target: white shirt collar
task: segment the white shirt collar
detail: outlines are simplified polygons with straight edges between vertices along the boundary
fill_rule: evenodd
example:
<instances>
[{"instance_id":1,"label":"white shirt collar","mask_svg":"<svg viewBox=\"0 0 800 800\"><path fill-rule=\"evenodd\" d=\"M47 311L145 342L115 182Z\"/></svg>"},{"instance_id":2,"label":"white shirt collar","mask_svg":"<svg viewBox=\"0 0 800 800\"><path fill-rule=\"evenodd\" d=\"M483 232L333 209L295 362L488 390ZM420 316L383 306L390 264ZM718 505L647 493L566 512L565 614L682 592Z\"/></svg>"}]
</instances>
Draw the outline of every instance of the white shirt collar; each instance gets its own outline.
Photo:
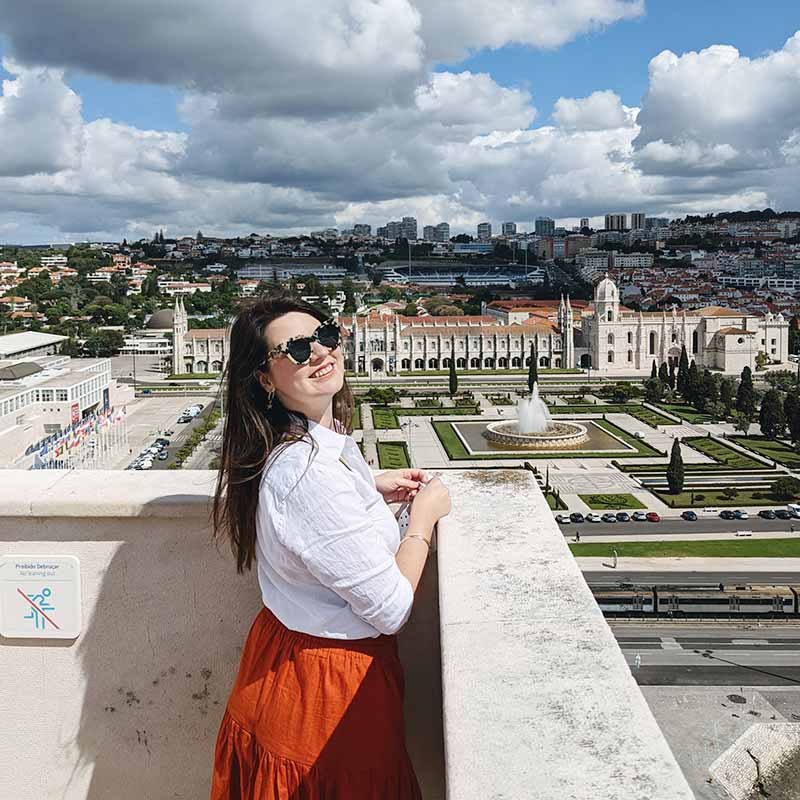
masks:
<instances>
[{"instance_id":1,"label":"white shirt collar","mask_svg":"<svg viewBox=\"0 0 800 800\"><path fill-rule=\"evenodd\" d=\"M312 436L320 447L320 448L334 452L338 458L341 454L347 441L346 434L335 431L313 420L308 419L309 431ZM334 423L338 428L340 425L338 421L334 419Z\"/></svg>"}]
</instances>

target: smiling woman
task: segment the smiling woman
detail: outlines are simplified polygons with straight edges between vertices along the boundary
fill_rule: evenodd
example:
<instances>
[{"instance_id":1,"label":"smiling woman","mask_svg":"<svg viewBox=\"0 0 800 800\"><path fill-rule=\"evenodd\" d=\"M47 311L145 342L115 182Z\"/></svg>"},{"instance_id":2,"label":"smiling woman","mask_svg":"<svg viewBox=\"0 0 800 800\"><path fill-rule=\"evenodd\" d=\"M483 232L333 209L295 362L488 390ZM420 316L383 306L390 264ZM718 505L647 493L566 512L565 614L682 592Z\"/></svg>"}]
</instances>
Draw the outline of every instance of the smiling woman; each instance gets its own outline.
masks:
<instances>
[{"instance_id":1,"label":"smiling woman","mask_svg":"<svg viewBox=\"0 0 800 800\"><path fill-rule=\"evenodd\" d=\"M439 479L427 481L421 469L393 469L375 477L349 433L353 399L346 384L339 326L312 306L283 295L262 299L240 312L232 325L227 373L228 407L214 510L215 537L229 539L240 573L255 560L264 607L253 622L217 736L211 797L215 800L356 797L366 800L413 800L422 796L406 749L403 710L404 679L395 635L409 618L436 521L450 510L449 495ZM413 500L403 552L398 524L387 503Z\"/></svg>"}]
</instances>

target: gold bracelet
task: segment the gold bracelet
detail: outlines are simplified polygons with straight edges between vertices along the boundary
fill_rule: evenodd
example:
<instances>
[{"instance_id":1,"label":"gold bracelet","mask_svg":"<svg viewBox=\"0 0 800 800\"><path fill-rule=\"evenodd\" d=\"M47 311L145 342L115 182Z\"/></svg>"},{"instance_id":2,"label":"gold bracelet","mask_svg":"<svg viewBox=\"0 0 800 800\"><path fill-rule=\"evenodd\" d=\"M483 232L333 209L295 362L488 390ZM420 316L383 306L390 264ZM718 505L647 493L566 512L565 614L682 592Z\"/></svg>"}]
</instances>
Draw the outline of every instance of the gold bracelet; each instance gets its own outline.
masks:
<instances>
[{"instance_id":1,"label":"gold bracelet","mask_svg":"<svg viewBox=\"0 0 800 800\"><path fill-rule=\"evenodd\" d=\"M416 538L422 540L426 545L428 549L428 553L430 553L431 547L430 543L424 536L417 534L406 534L401 541L400 545L401 544L408 539L412 538Z\"/></svg>"}]
</instances>

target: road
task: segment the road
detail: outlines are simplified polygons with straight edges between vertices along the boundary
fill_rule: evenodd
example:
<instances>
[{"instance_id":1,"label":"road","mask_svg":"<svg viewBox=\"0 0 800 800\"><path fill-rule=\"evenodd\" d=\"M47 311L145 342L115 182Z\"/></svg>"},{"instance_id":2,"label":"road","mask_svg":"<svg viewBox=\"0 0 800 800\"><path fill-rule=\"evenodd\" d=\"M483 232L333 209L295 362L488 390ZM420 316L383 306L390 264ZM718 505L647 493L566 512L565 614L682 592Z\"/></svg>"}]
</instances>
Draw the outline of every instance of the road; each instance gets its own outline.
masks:
<instances>
[{"instance_id":1,"label":"road","mask_svg":"<svg viewBox=\"0 0 800 800\"><path fill-rule=\"evenodd\" d=\"M581 540L587 540L594 536L639 536L644 535L651 537L661 534L684 534L690 539L692 534L709 533L734 533L740 530L759 531L790 532L793 525L796 531L800 531L800 520L765 520L751 513L749 520L723 520L716 516L702 517L693 523L681 519L663 518L659 523L641 523L637 522L619 523L572 523L559 525L565 537L574 538L576 530L580 531Z\"/></svg>"},{"instance_id":2,"label":"road","mask_svg":"<svg viewBox=\"0 0 800 800\"><path fill-rule=\"evenodd\" d=\"M610 626L638 683L642 685L681 686L800 686L800 623L765 623L760 626L754 623L699 624L687 623L678 625L626 623L611 622ZM637 668L637 654L641 660Z\"/></svg>"},{"instance_id":3,"label":"road","mask_svg":"<svg viewBox=\"0 0 800 800\"><path fill-rule=\"evenodd\" d=\"M800 571L780 570L780 559L776 559L776 570L771 572L752 572L732 570L727 572L660 572L656 571L634 572L623 569L608 570L601 572L584 572L584 578L590 587L603 587L616 586L622 583L633 583L645 586L664 585L708 586L717 587L721 580L726 584L767 584L800 586Z\"/></svg>"}]
</instances>

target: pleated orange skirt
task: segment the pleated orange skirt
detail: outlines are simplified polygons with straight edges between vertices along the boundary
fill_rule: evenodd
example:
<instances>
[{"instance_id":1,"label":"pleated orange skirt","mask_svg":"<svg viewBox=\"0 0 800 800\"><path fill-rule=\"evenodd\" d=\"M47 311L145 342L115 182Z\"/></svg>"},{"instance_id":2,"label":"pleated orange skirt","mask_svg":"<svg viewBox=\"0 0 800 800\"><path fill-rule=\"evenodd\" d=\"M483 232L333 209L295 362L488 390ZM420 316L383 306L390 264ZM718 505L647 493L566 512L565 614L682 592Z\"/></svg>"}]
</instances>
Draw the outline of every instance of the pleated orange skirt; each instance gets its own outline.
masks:
<instances>
[{"instance_id":1,"label":"pleated orange skirt","mask_svg":"<svg viewBox=\"0 0 800 800\"><path fill-rule=\"evenodd\" d=\"M419 800L422 796L406 747L403 711L404 675L398 656L396 635L354 640L329 639L291 631L266 606L258 613L249 631L237 676L222 719L215 746L211 800Z\"/></svg>"}]
</instances>

